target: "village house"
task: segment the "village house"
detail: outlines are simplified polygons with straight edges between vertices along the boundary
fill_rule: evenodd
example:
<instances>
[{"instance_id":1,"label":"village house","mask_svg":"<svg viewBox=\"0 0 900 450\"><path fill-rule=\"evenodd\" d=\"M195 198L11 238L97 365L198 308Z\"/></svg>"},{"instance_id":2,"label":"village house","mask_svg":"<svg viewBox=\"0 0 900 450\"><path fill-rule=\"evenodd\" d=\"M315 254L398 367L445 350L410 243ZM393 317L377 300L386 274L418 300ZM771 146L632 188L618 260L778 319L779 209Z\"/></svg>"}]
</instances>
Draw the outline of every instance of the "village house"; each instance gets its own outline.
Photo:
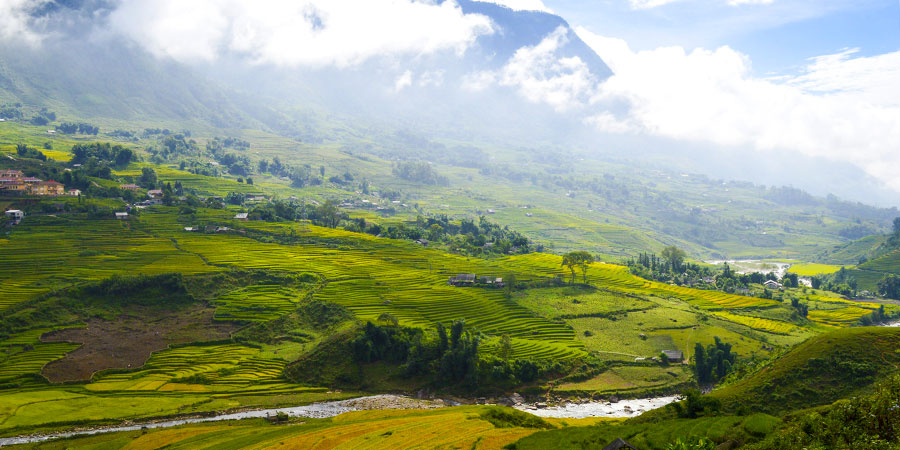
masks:
<instances>
[{"instance_id":1,"label":"village house","mask_svg":"<svg viewBox=\"0 0 900 450\"><path fill-rule=\"evenodd\" d=\"M15 193L23 193L27 191L28 187L24 182L19 180L13 179L5 179L0 181L0 190Z\"/></svg>"},{"instance_id":2,"label":"village house","mask_svg":"<svg viewBox=\"0 0 900 450\"><path fill-rule=\"evenodd\" d=\"M65 189L63 184L51 180L46 182L42 181L29 186L29 193L33 195L48 196L60 196L65 194Z\"/></svg>"},{"instance_id":3,"label":"village house","mask_svg":"<svg viewBox=\"0 0 900 450\"><path fill-rule=\"evenodd\" d=\"M678 363L683 361L683 352L676 350L664 350L661 354L665 355L669 362L674 362Z\"/></svg>"},{"instance_id":4,"label":"village house","mask_svg":"<svg viewBox=\"0 0 900 450\"><path fill-rule=\"evenodd\" d=\"M137 185L133 184L124 184L119 186L120 189L135 191L136 191L141 188Z\"/></svg>"},{"instance_id":5,"label":"village house","mask_svg":"<svg viewBox=\"0 0 900 450\"><path fill-rule=\"evenodd\" d=\"M11 179L24 178L24 173L18 170L4 169L0 169L0 180L7 179Z\"/></svg>"},{"instance_id":6,"label":"village house","mask_svg":"<svg viewBox=\"0 0 900 450\"><path fill-rule=\"evenodd\" d=\"M473 286L478 285L490 287L504 287L503 278L487 277L488 276L477 277L476 274L457 274L457 276L448 278L448 284L454 286Z\"/></svg>"},{"instance_id":7,"label":"village house","mask_svg":"<svg viewBox=\"0 0 900 450\"><path fill-rule=\"evenodd\" d=\"M234 219L242 221L247 221L249 213L244 212L242 213L237 213L234 217Z\"/></svg>"},{"instance_id":8,"label":"village house","mask_svg":"<svg viewBox=\"0 0 900 450\"><path fill-rule=\"evenodd\" d=\"M605 450L637 450L634 446L620 438L617 438L602 449Z\"/></svg>"},{"instance_id":9,"label":"village house","mask_svg":"<svg viewBox=\"0 0 900 450\"><path fill-rule=\"evenodd\" d=\"M78 189L72 189L67 191L67 195L76 197L81 195L82 193L82 191Z\"/></svg>"},{"instance_id":10,"label":"village house","mask_svg":"<svg viewBox=\"0 0 900 450\"><path fill-rule=\"evenodd\" d=\"M24 212L20 210L8 210L3 214L15 224L18 224L25 216Z\"/></svg>"},{"instance_id":11,"label":"village house","mask_svg":"<svg viewBox=\"0 0 900 450\"><path fill-rule=\"evenodd\" d=\"M773 280L768 280L764 283L764 287L768 289L774 289L772 290L782 289L783 285Z\"/></svg>"},{"instance_id":12,"label":"village house","mask_svg":"<svg viewBox=\"0 0 900 450\"><path fill-rule=\"evenodd\" d=\"M149 190L147 193L148 197L155 199L161 199L164 195L162 190L158 189L153 189L155 190Z\"/></svg>"},{"instance_id":13,"label":"village house","mask_svg":"<svg viewBox=\"0 0 900 450\"><path fill-rule=\"evenodd\" d=\"M469 286L474 285L476 278L476 274L457 274L457 277L450 277L448 280L448 284L455 286Z\"/></svg>"},{"instance_id":14,"label":"village house","mask_svg":"<svg viewBox=\"0 0 900 450\"><path fill-rule=\"evenodd\" d=\"M129 216L127 212L116 212L115 214L115 218L120 220L124 220L128 219L128 215Z\"/></svg>"}]
</instances>

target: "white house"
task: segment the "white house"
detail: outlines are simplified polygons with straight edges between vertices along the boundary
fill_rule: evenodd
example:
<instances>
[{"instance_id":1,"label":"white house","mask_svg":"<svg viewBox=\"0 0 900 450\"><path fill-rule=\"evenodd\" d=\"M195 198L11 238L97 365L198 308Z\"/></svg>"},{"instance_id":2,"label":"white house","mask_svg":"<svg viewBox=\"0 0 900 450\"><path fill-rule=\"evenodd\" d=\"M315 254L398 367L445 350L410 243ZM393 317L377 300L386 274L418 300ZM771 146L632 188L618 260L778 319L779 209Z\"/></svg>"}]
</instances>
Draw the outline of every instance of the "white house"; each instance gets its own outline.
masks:
<instances>
[{"instance_id":1,"label":"white house","mask_svg":"<svg viewBox=\"0 0 900 450\"><path fill-rule=\"evenodd\" d=\"M126 212L116 212L115 215L116 219L123 220L127 219L128 217L128 213Z\"/></svg>"},{"instance_id":2,"label":"white house","mask_svg":"<svg viewBox=\"0 0 900 450\"><path fill-rule=\"evenodd\" d=\"M767 280L764 284L765 288L772 289L782 289L783 285L773 280Z\"/></svg>"},{"instance_id":3,"label":"white house","mask_svg":"<svg viewBox=\"0 0 900 450\"><path fill-rule=\"evenodd\" d=\"M4 213L6 217L10 218L13 222L17 224L18 223L25 217L25 213L23 211L19 210L8 210Z\"/></svg>"}]
</instances>

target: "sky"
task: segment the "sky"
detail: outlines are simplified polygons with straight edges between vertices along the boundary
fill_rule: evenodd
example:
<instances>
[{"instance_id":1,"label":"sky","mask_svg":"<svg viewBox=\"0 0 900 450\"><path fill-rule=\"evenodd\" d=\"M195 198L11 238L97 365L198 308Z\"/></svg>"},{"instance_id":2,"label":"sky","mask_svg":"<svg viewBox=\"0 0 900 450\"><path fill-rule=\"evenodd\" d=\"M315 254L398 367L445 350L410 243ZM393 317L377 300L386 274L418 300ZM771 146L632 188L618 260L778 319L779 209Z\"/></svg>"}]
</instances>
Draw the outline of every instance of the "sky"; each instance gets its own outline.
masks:
<instances>
[{"instance_id":1,"label":"sky","mask_svg":"<svg viewBox=\"0 0 900 450\"><path fill-rule=\"evenodd\" d=\"M416 62L429 55L446 55L449 62L460 60L483 36L503 32L487 16L465 14L454 0L272 0L260 3L247 0L115 0L84 0L110 6L97 21L99 31L133 40L161 58L172 58L186 64L211 63L225 55L240 58L248 64L353 70L371 61L383 61L385 69L396 73L396 80L385 88L398 96L415 95L408 87L430 85L467 90L506 89L524 99L594 127L600 133L644 135L758 153L762 159L785 162L792 153L858 167L900 196L900 72L900 0L493 0L514 9L539 10L561 15L614 72L610 79L596 77L578 57L564 56L562 50L572 37L562 28L549 33L535 45L523 46L498 69L474 71L456 80L446 79L440 69L416 73ZM0 0L0 39L16 39L36 46L53 34L48 21L28 14L46 5L49 0Z\"/></svg>"}]
</instances>

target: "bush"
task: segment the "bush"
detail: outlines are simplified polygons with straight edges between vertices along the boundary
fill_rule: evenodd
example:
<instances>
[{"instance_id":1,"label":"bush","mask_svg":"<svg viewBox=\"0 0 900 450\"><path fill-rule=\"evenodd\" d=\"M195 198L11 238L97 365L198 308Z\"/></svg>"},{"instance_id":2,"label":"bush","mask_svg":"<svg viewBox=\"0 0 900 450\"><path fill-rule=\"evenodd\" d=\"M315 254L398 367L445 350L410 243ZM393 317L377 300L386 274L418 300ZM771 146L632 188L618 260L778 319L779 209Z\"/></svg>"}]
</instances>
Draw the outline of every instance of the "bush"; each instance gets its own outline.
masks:
<instances>
[{"instance_id":1,"label":"bush","mask_svg":"<svg viewBox=\"0 0 900 450\"><path fill-rule=\"evenodd\" d=\"M497 428L521 428L544 429L550 429L555 428L553 425L541 418L512 408L490 407L485 412L481 413L480 417L494 425Z\"/></svg>"}]
</instances>

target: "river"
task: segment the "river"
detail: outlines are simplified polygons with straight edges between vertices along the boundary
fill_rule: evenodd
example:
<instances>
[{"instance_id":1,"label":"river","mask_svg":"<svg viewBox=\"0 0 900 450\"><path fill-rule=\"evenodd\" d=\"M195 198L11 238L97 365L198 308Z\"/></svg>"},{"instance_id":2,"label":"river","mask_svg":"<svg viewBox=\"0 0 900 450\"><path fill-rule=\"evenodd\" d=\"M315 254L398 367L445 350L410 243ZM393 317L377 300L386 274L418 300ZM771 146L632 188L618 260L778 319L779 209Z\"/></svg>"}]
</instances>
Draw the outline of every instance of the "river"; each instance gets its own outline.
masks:
<instances>
[{"instance_id":1,"label":"river","mask_svg":"<svg viewBox=\"0 0 900 450\"><path fill-rule=\"evenodd\" d=\"M621 400L615 403L604 402L571 403L563 405L540 408L531 404L516 405L516 408L540 417L565 418L576 418L599 417L621 418L634 417L653 409L659 408L678 400L678 397L672 396L643 399Z\"/></svg>"},{"instance_id":2,"label":"river","mask_svg":"<svg viewBox=\"0 0 900 450\"><path fill-rule=\"evenodd\" d=\"M138 423L126 425L102 427L54 433L0 438L0 446L41 442L54 439L114 432L171 427L195 423L268 417L283 413L293 417L323 418L332 417L351 411L382 409L425 409L445 407L445 402L438 400L418 400L403 396L391 395L376 395L345 400L315 403L303 406L244 411L207 417L191 417L172 420ZM616 403L601 402L576 403L540 408L534 404L517 404L516 408L541 417L570 418L601 417L632 417L675 401L677 397L662 397L647 399L623 400Z\"/></svg>"}]
</instances>

